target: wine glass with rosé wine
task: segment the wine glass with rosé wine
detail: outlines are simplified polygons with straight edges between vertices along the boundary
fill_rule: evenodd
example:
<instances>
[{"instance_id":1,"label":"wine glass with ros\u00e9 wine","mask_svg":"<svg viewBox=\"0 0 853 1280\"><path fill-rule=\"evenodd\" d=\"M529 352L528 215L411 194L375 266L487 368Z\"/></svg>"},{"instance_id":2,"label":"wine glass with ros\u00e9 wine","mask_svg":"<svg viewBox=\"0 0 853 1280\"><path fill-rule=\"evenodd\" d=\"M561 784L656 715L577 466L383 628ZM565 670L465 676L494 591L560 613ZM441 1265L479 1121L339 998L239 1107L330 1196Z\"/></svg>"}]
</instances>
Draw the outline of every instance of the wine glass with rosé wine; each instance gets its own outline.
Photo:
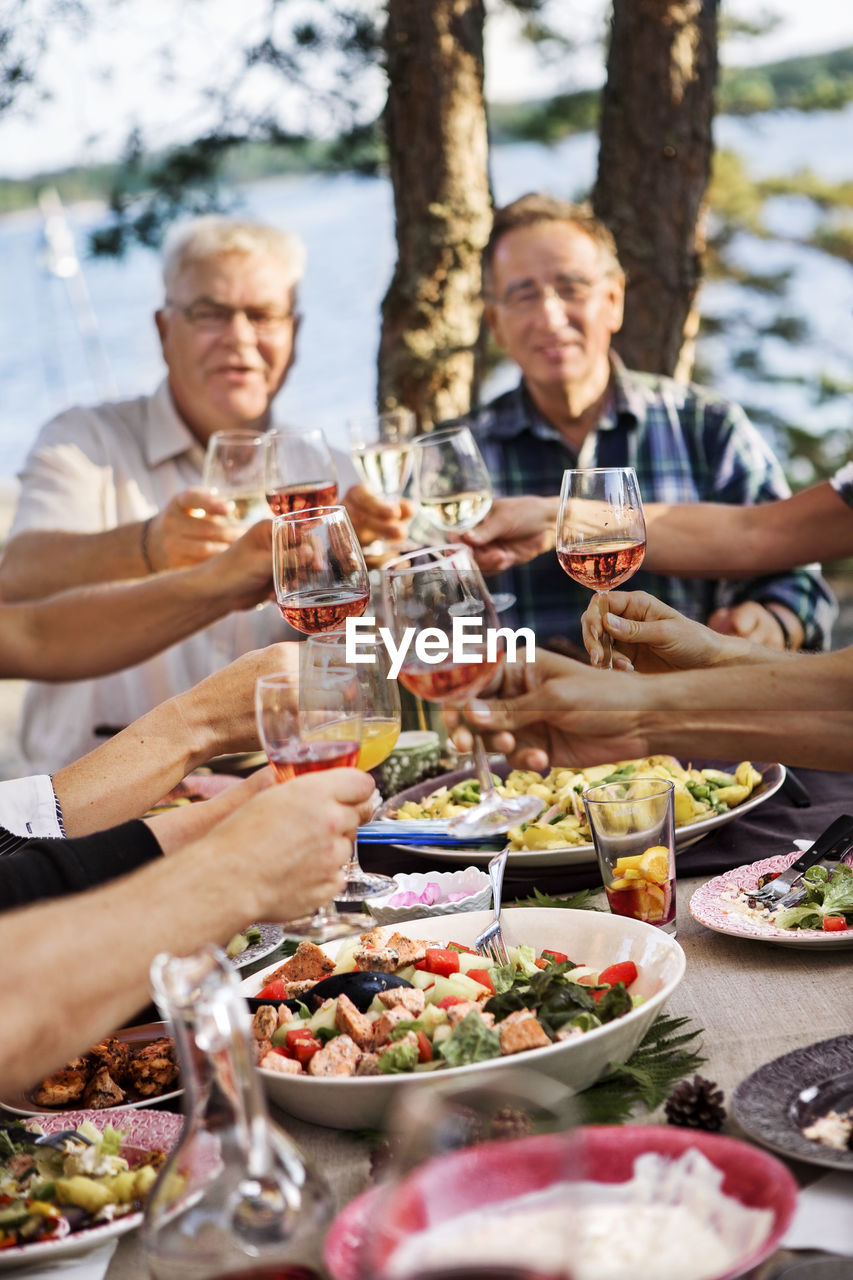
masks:
<instances>
[{"instance_id":1,"label":"wine glass with ros\u00e9 wine","mask_svg":"<svg viewBox=\"0 0 853 1280\"><path fill-rule=\"evenodd\" d=\"M301 774L337 767L355 767L360 753L362 730L362 697L357 675L351 671L323 671L308 660L307 646L300 646L300 671L263 676L256 682L255 707L259 737L277 781L284 783ZM283 922L285 936L324 942L364 929L338 913L334 902L328 902L309 916Z\"/></svg>"},{"instance_id":2,"label":"wine glass with ros\u00e9 wine","mask_svg":"<svg viewBox=\"0 0 853 1280\"><path fill-rule=\"evenodd\" d=\"M463 703L484 690L502 668L503 654L497 648L497 617L492 600L469 548L461 544L450 544L408 552L383 566L382 575L385 622L398 646L409 643L398 674L399 683L426 702ZM536 817L544 805L538 797L501 797L487 768L480 779L481 799L475 807L450 819L447 832L462 839L502 832ZM464 641L457 646L455 622L480 624L464 628ZM475 741L475 760L482 744ZM436 647L447 650L440 657Z\"/></svg>"},{"instance_id":3,"label":"wine glass with ros\u00e9 wine","mask_svg":"<svg viewBox=\"0 0 853 1280\"><path fill-rule=\"evenodd\" d=\"M608 608L607 591L622 584L638 570L643 560L646 546L646 531L643 506L636 474L632 467L566 470L563 476L556 530L556 550L560 565L571 579L596 591L598 610L603 620ZM601 639L604 652L603 667L612 668L612 649L609 635L603 630Z\"/></svg>"},{"instance_id":4,"label":"wine glass with ros\u00e9 wine","mask_svg":"<svg viewBox=\"0 0 853 1280\"><path fill-rule=\"evenodd\" d=\"M358 617L365 612L370 594L368 572L357 536L345 509L339 505L304 510L274 517L272 535L274 588L279 608L286 621L297 630L307 634L330 631L343 627L348 617Z\"/></svg>"},{"instance_id":5,"label":"wine glass with ros\u00e9 wine","mask_svg":"<svg viewBox=\"0 0 853 1280\"><path fill-rule=\"evenodd\" d=\"M355 663L347 660L345 632L343 630L309 636L304 646L306 662L317 668L321 678L353 674L360 684L362 697L362 735L356 766L366 772L382 764L394 747L401 729L401 706L397 682L390 677L390 659L387 649L378 636L359 637L358 645L360 653L370 661L361 660ZM359 862L357 838L353 843L345 889L336 897L336 903L346 910L356 909L366 900L377 895L391 892L398 887L391 876L365 871Z\"/></svg>"},{"instance_id":6,"label":"wine glass with ros\u00e9 wine","mask_svg":"<svg viewBox=\"0 0 853 1280\"><path fill-rule=\"evenodd\" d=\"M316 429L303 431L276 430L268 432L265 438L264 487L267 503L275 516L338 503L338 487L336 467L323 432Z\"/></svg>"}]
</instances>

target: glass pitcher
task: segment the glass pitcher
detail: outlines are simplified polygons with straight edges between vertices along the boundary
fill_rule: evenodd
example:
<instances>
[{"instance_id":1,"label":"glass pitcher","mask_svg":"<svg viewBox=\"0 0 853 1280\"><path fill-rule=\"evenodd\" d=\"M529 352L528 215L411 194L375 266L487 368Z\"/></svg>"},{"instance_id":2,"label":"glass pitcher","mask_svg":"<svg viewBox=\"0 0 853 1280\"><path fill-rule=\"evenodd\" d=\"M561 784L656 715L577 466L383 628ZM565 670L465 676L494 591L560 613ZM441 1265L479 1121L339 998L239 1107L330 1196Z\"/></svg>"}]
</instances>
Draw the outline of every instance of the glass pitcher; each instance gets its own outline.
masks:
<instances>
[{"instance_id":1,"label":"glass pitcher","mask_svg":"<svg viewBox=\"0 0 853 1280\"><path fill-rule=\"evenodd\" d=\"M151 967L152 994L174 1034L184 1088L186 1124L181 1138L166 1162L148 1200L141 1237L151 1280L317 1280L322 1236L331 1214L331 1199L322 1180L310 1170L294 1143L269 1118L259 1076L253 1062L251 1019L234 972L220 949L210 945L190 957L156 956Z\"/></svg>"}]
</instances>

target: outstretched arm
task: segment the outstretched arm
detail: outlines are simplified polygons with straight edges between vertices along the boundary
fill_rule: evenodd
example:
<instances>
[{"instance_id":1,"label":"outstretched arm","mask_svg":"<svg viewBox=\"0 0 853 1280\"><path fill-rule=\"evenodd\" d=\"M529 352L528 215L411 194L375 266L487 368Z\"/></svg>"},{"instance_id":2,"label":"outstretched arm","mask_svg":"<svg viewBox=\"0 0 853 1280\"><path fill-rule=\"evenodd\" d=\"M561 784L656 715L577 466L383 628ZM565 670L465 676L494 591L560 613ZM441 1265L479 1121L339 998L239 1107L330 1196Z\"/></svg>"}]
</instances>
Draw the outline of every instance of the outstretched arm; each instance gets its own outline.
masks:
<instances>
[{"instance_id":1,"label":"outstretched arm","mask_svg":"<svg viewBox=\"0 0 853 1280\"><path fill-rule=\"evenodd\" d=\"M47 528L26 529L10 538L0 565L0 596L9 601L40 599L71 587L138 578L156 572L195 565L225 550L237 538L239 530L227 520L227 501L204 490L191 488L178 494L150 520L132 522L93 532Z\"/></svg>"},{"instance_id":2,"label":"outstretched arm","mask_svg":"<svg viewBox=\"0 0 853 1280\"><path fill-rule=\"evenodd\" d=\"M221 752L257 749L258 743L254 712L254 685L260 676L286 670L297 660L297 645L284 643L245 654L227 667L206 678L189 691L167 700L93 751L57 772L52 781L61 805L67 835L83 835L140 816L195 767Z\"/></svg>"},{"instance_id":3,"label":"outstretched arm","mask_svg":"<svg viewBox=\"0 0 853 1280\"><path fill-rule=\"evenodd\" d=\"M829 560L853 554L853 511L827 481L784 499L748 506L734 506L709 503L672 505L655 503L645 506L648 539L644 567L658 573L716 578L742 578L783 570L815 560Z\"/></svg>"},{"instance_id":4,"label":"outstretched arm","mask_svg":"<svg viewBox=\"0 0 853 1280\"><path fill-rule=\"evenodd\" d=\"M550 763L581 766L661 752L729 758L777 759L811 768L853 770L853 647L830 654L792 656L751 665L650 675L598 671L557 655L537 651L536 663L507 667L497 698L475 700L467 705L465 715L472 727L485 733L492 748L509 754L518 766L539 769Z\"/></svg>"},{"instance_id":5,"label":"outstretched arm","mask_svg":"<svg viewBox=\"0 0 853 1280\"><path fill-rule=\"evenodd\" d=\"M264 521L252 527L227 551L195 567L133 580L80 588L43 600L0 605L0 676L48 680L70 680L105 674L140 662L229 612L263 601L271 586L271 521Z\"/></svg>"},{"instance_id":6,"label":"outstretched arm","mask_svg":"<svg viewBox=\"0 0 853 1280\"><path fill-rule=\"evenodd\" d=\"M87 1048L147 1003L149 963L156 953L177 948L185 954L212 940L222 943L255 919L290 919L310 911L339 890L357 824L365 819L373 785L370 777L353 769L332 769L266 789L174 858L161 859L103 888L62 900L33 906L0 917L0 969L5 980L3 1037L0 1043L0 1092L23 1088ZM43 999L45 974L62 974L63 1018L57 1022L53 1002Z\"/></svg>"}]
</instances>

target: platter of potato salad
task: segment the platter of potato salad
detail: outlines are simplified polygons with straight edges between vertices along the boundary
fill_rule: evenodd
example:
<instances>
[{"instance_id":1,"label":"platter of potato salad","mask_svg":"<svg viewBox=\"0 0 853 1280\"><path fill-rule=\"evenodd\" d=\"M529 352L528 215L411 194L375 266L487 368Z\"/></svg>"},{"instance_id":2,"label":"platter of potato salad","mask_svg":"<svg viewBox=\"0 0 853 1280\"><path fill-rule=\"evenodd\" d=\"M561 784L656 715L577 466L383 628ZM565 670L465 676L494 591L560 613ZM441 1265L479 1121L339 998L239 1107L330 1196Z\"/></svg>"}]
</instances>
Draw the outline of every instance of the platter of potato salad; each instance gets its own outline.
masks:
<instances>
[{"instance_id":1,"label":"platter of potato salad","mask_svg":"<svg viewBox=\"0 0 853 1280\"><path fill-rule=\"evenodd\" d=\"M587 768L553 767L547 774L511 768L505 761L492 770L499 792L508 796L527 794L539 796L546 805L537 820L508 831L509 863L539 866L593 865L596 858L582 800L585 789L602 783L652 776L674 782L676 848L684 849L715 829L763 803L779 789L786 774L783 765L743 762L701 767L668 755L655 755ZM407 843L407 849L428 852L430 857L457 860L464 843L430 846L429 832L443 833L447 820L478 802L480 786L470 769L435 778L406 790L386 800L378 817L424 825L418 844ZM486 865L494 850L465 847L465 859Z\"/></svg>"}]
</instances>

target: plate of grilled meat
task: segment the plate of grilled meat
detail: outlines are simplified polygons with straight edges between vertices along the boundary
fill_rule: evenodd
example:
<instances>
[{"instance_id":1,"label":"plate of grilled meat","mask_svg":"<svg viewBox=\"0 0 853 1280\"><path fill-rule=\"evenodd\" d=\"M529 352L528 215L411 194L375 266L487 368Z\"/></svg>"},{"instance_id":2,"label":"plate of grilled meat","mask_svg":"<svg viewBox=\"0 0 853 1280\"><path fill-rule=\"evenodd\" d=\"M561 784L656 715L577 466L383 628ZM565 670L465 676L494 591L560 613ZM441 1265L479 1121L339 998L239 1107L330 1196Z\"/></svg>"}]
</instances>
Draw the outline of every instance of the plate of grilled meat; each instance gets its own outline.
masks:
<instances>
[{"instance_id":1,"label":"plate of grilled meat","mask_svg":"<svg viewBox=\"0 0 853 1280\"><path fill-rule=\"evenodd\" d=\"M0 1100L0 1107L18 1115L36 1115L80 1108L104 1110L120 1107L148 1107L179 1096L178 1069L173 1042L165 1022L153 1022L144 1025L122 1028L79 1057L27 1089Z\"/></svg>"}]
</instances>

